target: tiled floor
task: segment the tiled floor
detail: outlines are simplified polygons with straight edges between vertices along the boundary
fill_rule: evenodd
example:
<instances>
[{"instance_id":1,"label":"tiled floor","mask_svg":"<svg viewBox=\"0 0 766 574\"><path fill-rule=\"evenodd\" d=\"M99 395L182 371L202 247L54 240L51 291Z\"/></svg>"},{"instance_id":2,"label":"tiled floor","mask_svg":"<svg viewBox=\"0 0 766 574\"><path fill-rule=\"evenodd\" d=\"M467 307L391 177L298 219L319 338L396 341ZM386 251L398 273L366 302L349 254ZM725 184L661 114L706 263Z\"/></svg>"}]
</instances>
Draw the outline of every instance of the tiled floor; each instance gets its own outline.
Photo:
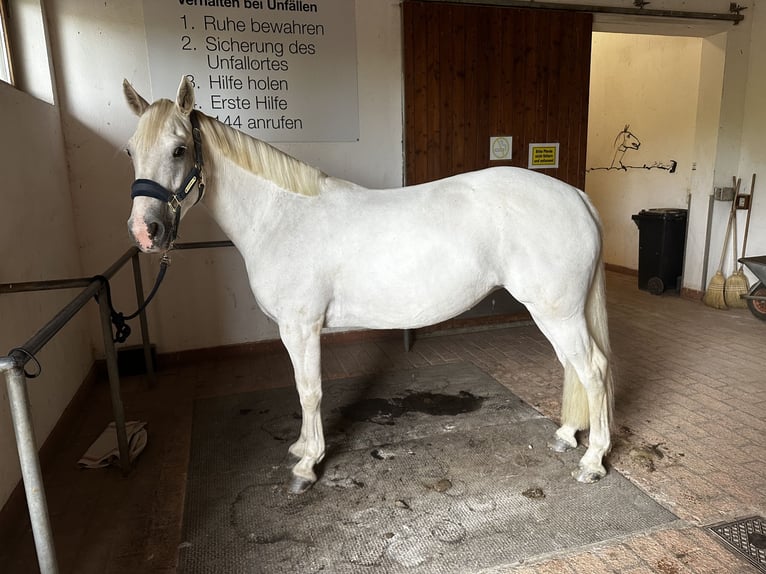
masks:
<instances>
[{"instance_id":1,"label":"tiled floor","mask_svg":"<svg viewBox=\"0 0 766 574\"><path fill-rule=\"evenodd\" d=\"M634 277L608 273L608 287L611 333L617 376L615 446L607 462L683 520L677 525L508 569L516 573L755 573L755 569L723 548L701 526L750 515L766 515L766 326L744 310L716 311L672 295L658 297L636 290ZM124 478L117 470L79 471L74 463L111 418L106 385L96 385L56 457L45 465L45 478L61 573L174 573L180 531L193 402L196 398L291 384L291 369L285 353L279 351L164 369L157 388L148 391L140 377L124 379L124 398L129 418L149 421L149 445L130 475ZM409 353L404 353L401 337L323 346L325 379L424 365L471 361L549 417L557 418L561 373L549 345L533 325L524 324L475 332L421 337ZM9 574L38 571L26 516L10 516L7 509L0 517L0 523L17 525L0 538L0 572Z\"/></svg>"}]
</instances>

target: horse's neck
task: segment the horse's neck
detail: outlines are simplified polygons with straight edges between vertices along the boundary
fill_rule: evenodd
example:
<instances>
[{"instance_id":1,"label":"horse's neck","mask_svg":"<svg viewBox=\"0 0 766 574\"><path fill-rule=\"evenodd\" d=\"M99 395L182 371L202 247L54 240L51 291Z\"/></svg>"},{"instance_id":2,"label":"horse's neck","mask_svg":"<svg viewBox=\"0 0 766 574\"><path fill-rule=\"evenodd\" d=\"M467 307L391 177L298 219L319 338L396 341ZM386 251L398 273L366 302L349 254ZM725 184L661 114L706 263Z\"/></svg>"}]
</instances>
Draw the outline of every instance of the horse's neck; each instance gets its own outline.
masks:
<instances>
[{"instance_id":1,"label":"horse's neck","mask_svg":"<svg viewBox=\"0 0 766 574\"><path fill-rule=\"evenodd\" d=\"M212 155L207 176L208 191L204 203L213 218L229 239L239 246L244 244L267 230L276 197L272 184L236 165L233 161L215 150Z\"/></svg>"},{"instance_id":2,"label":"horse's neck","mask_svg":"<svg viewBox=\"0 0 766 574\"><path fill-rule=\"evenodd\" d=\"M617 149L613 158L611 165L611 167L617 167L622 165L622 160L624 156L627 149L624 145L620 145Z\"/></svg>"}]
</instances>

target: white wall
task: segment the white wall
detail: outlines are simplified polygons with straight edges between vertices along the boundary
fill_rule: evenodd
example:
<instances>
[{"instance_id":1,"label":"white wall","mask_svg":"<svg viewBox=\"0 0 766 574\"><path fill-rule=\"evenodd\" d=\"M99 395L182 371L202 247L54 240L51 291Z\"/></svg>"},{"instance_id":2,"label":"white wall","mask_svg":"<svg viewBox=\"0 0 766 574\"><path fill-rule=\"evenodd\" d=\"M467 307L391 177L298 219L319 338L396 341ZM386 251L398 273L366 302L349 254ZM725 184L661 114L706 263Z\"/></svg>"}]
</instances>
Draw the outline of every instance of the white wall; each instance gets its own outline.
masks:
<instances>
[{"instance_id":1,"label":"white wall","mask_svg":"<svg viewBox=\"0 0 766 574\"><path fill-rule=\"evenodd\" d=\"M692 174L692 193L690 199L686 245L687 254L684 278L685 287L701 292L705 290L708 278L713 276L705 272L706 242L711 246L708 250L708 261L717 263L719 252L715 247L720 246L724 228L721 215L725 215L725 204L722 208L718 202L711 203L709 199L716 181L716 160L721 122L722 100L722 87L726 57L727 33L723 32L704 39L702 45L699 90L697 97L697 113L694 158L697 168ZM711 237L707 239L707 230L708 212L712 209L711 217L715 217L716 225L711 227Z\"/></svg>"},{"instance_id":2,"label":"white wall","mask_svg":"<svg viewBox=\"0 0 766 574\"><path fill-rule=\"evenodd\" d=\"M684 279L684 287L703 292L719 264L728 214L728 204L714 201L710 210L710 198L714 187L731 186L733 175L744 180L742 191L749 191L749 174L741 172L741 165L743 128L752 121L762 129L765 125L754 116L746 117L745 98L750 81L751 47L754 40L765 32L762 18L755 20L766 5L762 0L757 0L748 8L748 17L744 22L725 31L725 39L719 35L708 36L703 46L701 90L699 96L700 111L696 146L698 169L693 180ZM727 276L733 269L732 256L727 249L724 272ZM754 233L756 240L763 237L763 225L758 226L756 218ZM705 243L709 243L709 259L705 267ZM710 211L711 231L707 231L708 211ZM720 88L714 91L711 86L721 84ZM738 239L741 246L742 238L741 231ZM744 221L740 212L739 221ZM755 59L762 64L763 59Z\"/></svg>"},{"instance_id":3,"label":"white wall","mask_svg":"<svg viewBox=\"0 0 766 574\"><path fill-rule=\"evenodd\" d=\"M0 81L0 173L2 177L2 208L0 212L0 283L9 283L81 276L77 245L66 170L66 162L58 109ZM54 338L37 357L43 368L42 376L28 383L36 437L41 445L86 376L93 360L90 337L84 317L80 316ZM73 297L72 291L4 295L0 296L0 353L5 354L12 348L23 344ZM0 379L0 507L21 478L4 377Z\"/></svg>"},{"instance_id":4,"label":"white wall","mask_svg":"<svg viewBox=\"0 0 766 574\"><path fill-rule=\"evenodd\" d=\"M68 150L75 214L80 235L83 265L91 273L103 268L129 245L125 222L130 210L129 188L132 177L128 159L121 152L137 121L122 100L121 85L124 76L141 92L148 94L149 82L141 0L96 3L79 0L59 0L50 3L49 10ZM400 186L402 181L402 103L400 17L399 1L391 0L356 2L360 141L351 143L281 144L282 149L330 174L375 187ZM250 292L239 254L230 249L175 253L167 280L150 312L150 330L160 352L223 345L277 337L277 328L258 310ZM181 232L184 241L220 238L220 233L201 208L184 220ZM135 306L126 272L115 290L117 306L128 310ZM145 280L150 283L157 261L146 257L148 264Z\"/></svg>"},{"instance_id":5,"label":"white wall","mask_svg":"<svg viewBox=\"0 0 766 574\"><path fill-rule=\"evenodd\" d=\"M592 49L587 167L585 190L592 198L601 215L605 232L605 258L608 263L637 270L639 233L630 216L648 208L686 208L695 158L693 154L694 148L702 40L698 38L602 33L593 33ZM640 148L627 150L621 161L628 169L609 169L616 153L615 139L627 123L639 141ZM668 165L672 159L678 163L675 173L660 168L644 169L657 163Z\"/></svg>"}]
</instances>

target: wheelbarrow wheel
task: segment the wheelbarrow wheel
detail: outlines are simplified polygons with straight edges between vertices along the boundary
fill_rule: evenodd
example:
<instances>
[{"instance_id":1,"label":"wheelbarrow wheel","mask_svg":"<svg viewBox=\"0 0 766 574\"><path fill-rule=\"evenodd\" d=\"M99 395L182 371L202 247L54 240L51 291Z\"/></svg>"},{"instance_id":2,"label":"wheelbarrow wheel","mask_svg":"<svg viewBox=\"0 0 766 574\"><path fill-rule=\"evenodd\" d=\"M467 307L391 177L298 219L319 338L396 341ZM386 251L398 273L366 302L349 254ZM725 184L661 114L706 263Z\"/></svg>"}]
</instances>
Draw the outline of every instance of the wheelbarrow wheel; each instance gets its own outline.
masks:
<instances>
[{"instance_id":1,"label":"wheelbarrow wheel","mask_svg":"<svg viewBox=\"0 0 766 574\"><path fill-rule=\"evenodd\" d=\"M664 283L660 277L653 276L648 280L647 285L647 289L651 294L656 295L662 295L665 290L665 286Z\"/></svg>"},{"instance_id":2,"label":"wheelbarrow wheel","mask_svg":"<svg viewBox=\"0 0 766 574\"><path fill-rule=\"evenodd\" d=\"M759 300L747 299L747 305L752 314L758 319L766 321L766 300ZM766 298L766 286L762 282L758 282L750 290L749 295L753 296Z\"/></svg>"}]
</instances>

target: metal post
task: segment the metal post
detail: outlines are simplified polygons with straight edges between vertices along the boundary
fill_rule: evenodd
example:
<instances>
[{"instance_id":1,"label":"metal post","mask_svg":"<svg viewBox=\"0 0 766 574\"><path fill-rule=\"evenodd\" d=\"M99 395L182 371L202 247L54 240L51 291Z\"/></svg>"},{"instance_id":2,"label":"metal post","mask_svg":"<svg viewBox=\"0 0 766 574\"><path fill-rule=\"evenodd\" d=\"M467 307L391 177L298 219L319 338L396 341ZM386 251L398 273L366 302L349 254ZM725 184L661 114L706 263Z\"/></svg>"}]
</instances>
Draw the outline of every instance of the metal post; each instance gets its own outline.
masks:
<instances>
[{"instance_id":1,"label":"metal post","mask_svg":"<svg viewBox=\"0 0 766 574\"><path fill-rule=\"evenodd\" d=\"M145 300L143 290L142 278L139 257L137 252L132 259L132 263L137 304L140 310L139 317L144 357L147 372L148 386L154 388L157 382L152 358L151 349L146 312L143 308Z\"/></svg>"},{"instance_id":2,"label":"metal post","mask_svg":"<svg viewBox=\"0 0 766 574\"><path fill-rule=\"evenodd\" d=\"M403 336L404 348L405 352L409 352L411 350L414 340L414 330L410 329L405 329L403 332Z\"/></svg>"},{"instance_id":3,"label":"metal post","mask_svg":"<svg viewBox=\"0 0 766 574\"><path fill-rule=\"evenodd\" d=\"M35 439L25 375L22 367L14 367L5 371L13 424L33 534L41 574L58 574L58 569L55 550L40 466Z\"/></svg>"},{"instance_id":4,"label":"metal post","mask_svg":"<svg viewBox=\"0 0 766 574\"><path fill-rule=\"evenodd\" d=\"M710 194L709 197L706 230L706 235L702 271L701 291L704 292L707 287L707 280L709 257L710 244L712 225L712 218L715 204L714 199L714 194Z\"/></svg>"},{"instance_id":5,"label":"metal post","mask_svg":"<svg viewBox=\"0 0 766 574\"><path fill-rule=\"evenodd\" d=\"M125 414L121 397L119 374L117 364L117 355L112 336L112 331L110 311L105 290L102 286L98 296L98 300L108 376L119 452L121 469L125 475L130 471L130 459L126 428Z\"/></svg>"}]
</instances>

